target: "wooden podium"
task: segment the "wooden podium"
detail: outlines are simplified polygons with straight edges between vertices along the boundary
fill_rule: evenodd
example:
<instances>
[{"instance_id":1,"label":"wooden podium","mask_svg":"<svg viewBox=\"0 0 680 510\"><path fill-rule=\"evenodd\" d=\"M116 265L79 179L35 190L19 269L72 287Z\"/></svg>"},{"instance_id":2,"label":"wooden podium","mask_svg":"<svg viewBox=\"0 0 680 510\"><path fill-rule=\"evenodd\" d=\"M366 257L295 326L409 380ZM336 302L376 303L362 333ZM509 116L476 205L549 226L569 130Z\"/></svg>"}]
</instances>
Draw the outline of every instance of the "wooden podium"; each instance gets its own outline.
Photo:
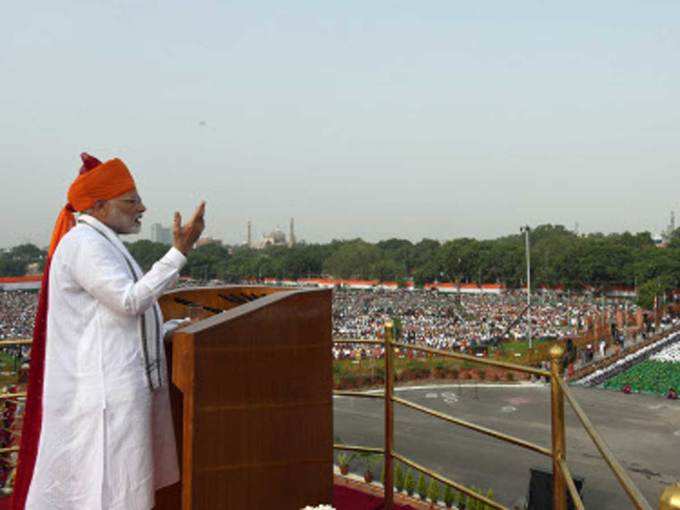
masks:
<instances>
[{"instance_id":1,"label":"wooden podium","mask_svg":"<svg viewBox=\"0 0 680 510\"><path fill-rule=\"evenodd\" d=\"M165 320L192 316L201 320L176 331L166 343L172 383L171 394L181 473L181 483L157 492L156 510L299 510L306 505L331 504L333 477L331 311L331 290L291 290L267 287L227 286L179 290L164 295L160 302Z\"/></svg>"}]
</instances>

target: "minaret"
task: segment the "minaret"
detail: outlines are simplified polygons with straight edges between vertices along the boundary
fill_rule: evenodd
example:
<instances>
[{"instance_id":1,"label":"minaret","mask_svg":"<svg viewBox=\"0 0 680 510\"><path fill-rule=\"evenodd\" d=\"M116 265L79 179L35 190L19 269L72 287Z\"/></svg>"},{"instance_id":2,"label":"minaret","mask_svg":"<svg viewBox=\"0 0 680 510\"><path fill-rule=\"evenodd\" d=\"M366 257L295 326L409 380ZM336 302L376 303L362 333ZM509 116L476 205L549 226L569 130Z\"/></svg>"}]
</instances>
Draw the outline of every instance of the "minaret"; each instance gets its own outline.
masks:
<instances>
[{"instance_id":1,"label":"minaret","mask_svg":"<svg viewBox=\"0 0 680 510\"><path fill-rule=\"evenodd\" d=\"M295 246L296 242L294 231L294 218L290 219L289 229L289 233L288 246L291 247Z\"/></svg>"},{"instance_id":2,"label":"minaret","mask_svg":"<svg viewBox=\"0 0 680 510\"><path fill-rule=\"evenodd\" d=\"M252 247L252 224L250 220L248 220L247 225L247 243L246 243L248 247Z\"/></svg>"},{"instance_id":3,"label":"minaret","mask_svg":"<svg viewBox=\"0 0 680 510\"><path fill-rule=\"evenodd\" d=\"M671 211L670 220L670 225L669 225L671 235L675 230L676 228L675 213L674 211Z\"/></svg>"}]
</instances>

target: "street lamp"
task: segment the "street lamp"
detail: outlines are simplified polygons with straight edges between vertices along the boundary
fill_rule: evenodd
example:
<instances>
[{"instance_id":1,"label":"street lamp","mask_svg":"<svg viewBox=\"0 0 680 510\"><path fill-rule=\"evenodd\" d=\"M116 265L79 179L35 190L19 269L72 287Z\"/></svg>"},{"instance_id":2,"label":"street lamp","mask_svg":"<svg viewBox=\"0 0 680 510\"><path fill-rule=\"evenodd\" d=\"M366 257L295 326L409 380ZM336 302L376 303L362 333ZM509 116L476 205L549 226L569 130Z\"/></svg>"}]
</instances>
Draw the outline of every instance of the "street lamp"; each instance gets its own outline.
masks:
<instances>
[{"instance_id":1,"label":"street lamp","mask_svg":"<svg viewBox=\"0 0 680 510\"><path fill-rule=\"evenodd\" d=\"M527 269L527 326L528 348L531 349L532 347L531 320L531 314L530 310L531 304L531 287L530 283L531 279L530 260L530 241L529 237L531 229L528 225L526 225L520 228L520 232L525 234L525 246Z\"/></svg>"}]
</instances>

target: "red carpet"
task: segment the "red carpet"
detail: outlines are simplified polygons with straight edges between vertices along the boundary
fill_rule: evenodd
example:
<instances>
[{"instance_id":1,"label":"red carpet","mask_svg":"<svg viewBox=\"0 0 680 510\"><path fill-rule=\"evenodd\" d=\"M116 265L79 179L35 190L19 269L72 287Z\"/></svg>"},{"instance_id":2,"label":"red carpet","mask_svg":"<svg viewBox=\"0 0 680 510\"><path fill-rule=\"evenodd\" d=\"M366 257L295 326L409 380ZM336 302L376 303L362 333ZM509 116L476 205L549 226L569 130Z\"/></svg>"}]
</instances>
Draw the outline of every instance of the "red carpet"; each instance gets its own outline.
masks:
<instances>
[{"instance_id":1,"label":"red carpet","mask_svg":"<svg viewBox=\"0 0 680 510\"><path fill-rule=\"evenodd\" d=\"M366 494L360 491L347 487L334 485L333 494L333 505L336 510L375 510L382 509L382 498L375 496ZM395 503L393 508L396 510L416 510L411 505L399 505Z\"/></svg>"}]
</instances>

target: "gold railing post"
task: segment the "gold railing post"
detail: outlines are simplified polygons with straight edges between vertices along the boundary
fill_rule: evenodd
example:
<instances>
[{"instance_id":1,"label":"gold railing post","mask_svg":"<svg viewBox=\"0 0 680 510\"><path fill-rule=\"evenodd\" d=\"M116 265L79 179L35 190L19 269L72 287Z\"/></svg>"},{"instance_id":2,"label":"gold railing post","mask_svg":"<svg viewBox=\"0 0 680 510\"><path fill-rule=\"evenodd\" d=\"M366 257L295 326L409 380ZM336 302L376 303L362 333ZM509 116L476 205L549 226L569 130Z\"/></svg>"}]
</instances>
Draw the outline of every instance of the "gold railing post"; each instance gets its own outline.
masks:
<instances>
[{"instance_id":1,"label":"gold railing post","mask_svg":"<svg viewBox=\"0 0 680 510\"><path fill-rule=\"evenodd\" d=\"M385 420L384 449L384 468L385 472L384 483L384 510L392 510L394 497L393 468L393 409L394 363L394 349L393 345L394 339L394 332L393 323L390 321L385 324L384 337L385 353L384 357L385 361L385 379L384 400Z\"/></svg>"},{"instance_id":2,"label":"gold railing post","mask_svg":"<svg viewBox=\"0 0 680 510\"><path fill-rule=\"evenodd\" d=\"M562 376L562 358L565 350L559 344L555 344L550 350L551 366L551 426L553 465L553 510L566 510L567 506L566 495L566 484L560 468L560 459L565 459L566 455L566 449L564 413L564 399L558 381Z\"/></svg>"},{"instance_id":3,"label":"gold railing post","mask_svg":"<svg viewBox=\"0 0 680 510\"><path fill-rule=\"evenodd\" d=\"M680 510L680 482L668 487L663 493L660 500L660 510Z\"/></svg>"}]
</instances>

